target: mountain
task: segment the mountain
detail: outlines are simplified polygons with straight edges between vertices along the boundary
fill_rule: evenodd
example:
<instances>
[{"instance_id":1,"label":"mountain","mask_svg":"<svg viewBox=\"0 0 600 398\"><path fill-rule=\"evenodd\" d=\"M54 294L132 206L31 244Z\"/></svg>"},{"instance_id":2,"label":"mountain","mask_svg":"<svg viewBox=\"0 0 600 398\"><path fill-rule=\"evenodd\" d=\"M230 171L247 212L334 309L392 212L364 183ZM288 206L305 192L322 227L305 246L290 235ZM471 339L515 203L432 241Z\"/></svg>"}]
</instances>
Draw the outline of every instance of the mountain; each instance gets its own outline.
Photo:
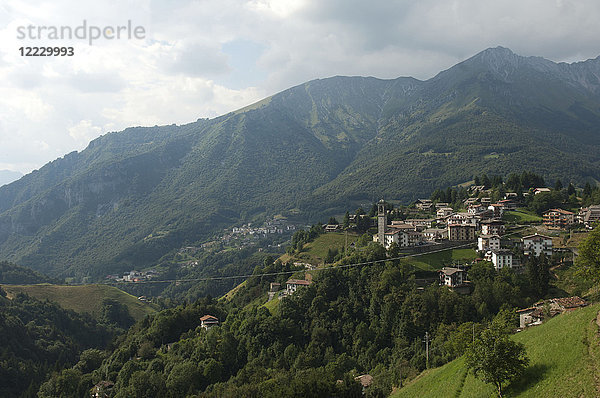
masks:
<instances>
[{"instance_id":1,"label":"mountain","mask_svg":"<svg viewBox=\"0 0 600 398\"><path fill-rule=\"evenodd\" d=\"M23 176L23 174L19 172L10 170L0 170L0 186L2 186L10 183L16 180L17 180Z\"/></svg>"},{"instance_id":2,"label":"mountain","mask_svg":"<svg viewBox=\"0 0 600 398\"><path fill-rule=\"evenodd\" d=\"M0 189L0 258L35 268L54 276L97 275L150 265L174 248L203 239L221 228L278 214L314 221L326 214L355 207L381 197L407 202L430 194L433 189L469 181L474 174L503 174L531 170L551 181L557 178L581 184L600 180L600 58L572 64L556 63L537 57L522 57L500 47L486 50L426 81L405 77L388 80L365 77L337 77L311 81L289 89L243 109L212 119L202 119L184 126L137 127L111 133L92 141L85 150L69 154Z\"/></svg>"}]
</instances>

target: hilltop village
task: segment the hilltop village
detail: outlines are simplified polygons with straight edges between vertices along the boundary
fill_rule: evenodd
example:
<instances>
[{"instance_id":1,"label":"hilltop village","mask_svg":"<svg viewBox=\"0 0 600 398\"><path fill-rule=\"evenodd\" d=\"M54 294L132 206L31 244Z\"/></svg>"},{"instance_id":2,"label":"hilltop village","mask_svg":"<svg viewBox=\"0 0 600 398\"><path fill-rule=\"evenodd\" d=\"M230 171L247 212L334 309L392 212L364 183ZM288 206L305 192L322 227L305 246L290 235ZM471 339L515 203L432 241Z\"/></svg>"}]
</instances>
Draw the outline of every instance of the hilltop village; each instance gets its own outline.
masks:
<instances>
[{"instance_id":1,"label":"hilltop village","mask_svg":"<svg viewBox=\"0 0 600 398\"><path fill-rule=\"evenodd\" d=\"M592 196L589 186L578 193L571 184L565 189L559 180L554 188L543 186L531 186L523 192L522 184L513 193L507 188L507 184L495 177L494 184L486 175L475 181L485 180L487 185L471 185L465 188L436 191L429 199L418 199L409 206L395 206L383 199L373 205L368 215L361 207L353 214L346 212L341 223L333 216L327 224L319 224L311 229L327 234L340 236L343 247L329 247L327 256L323 258L306 256L298 249L291 251L295 266L303 267L308 271L330 263L334 263L356 247L357 240L371 240L385 248L389 256L416 256L465 248L473 252L467 258L443 264L437 269L439 284L462 293L469 293L471 285L467 275L471 265L478 262L489 262L495 270L509 269L520 274L526 272L526 260L533 257L554 267L572 262L577 245L600 219L600 205L595 204L582 206ZM311 285L311 272L306 272L306 279L291 278L284 287L278 283L270 284L269 299L276 297L283 298L292 294L300 287ZM521 177L538 183L543 180L538 176L523 173ZM454 199L451 203L441 200L444 195ZM423 281L431 282L432 278L429 274ZM299 246L292 240L292 248ZM306 241L299 238L302 246Z\"/></svg>"}]
</instances>

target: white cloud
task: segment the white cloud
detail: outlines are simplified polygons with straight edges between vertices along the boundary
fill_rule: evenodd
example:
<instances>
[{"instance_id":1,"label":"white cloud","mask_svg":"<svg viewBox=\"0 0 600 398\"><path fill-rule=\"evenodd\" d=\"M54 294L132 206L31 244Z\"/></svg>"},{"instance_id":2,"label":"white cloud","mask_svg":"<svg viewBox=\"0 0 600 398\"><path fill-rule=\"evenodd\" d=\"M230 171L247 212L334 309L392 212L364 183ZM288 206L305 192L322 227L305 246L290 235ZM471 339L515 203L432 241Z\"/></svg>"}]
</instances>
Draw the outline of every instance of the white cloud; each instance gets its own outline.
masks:
<instances>
[{"instance_id":1,"label":"white cloud","mask_svg":"<svg viewBox=\"0 0 600 398\"><path fill-rule=\"evenodd\" d=\"M90 120L80 120L77 124L67 129L71 138L82 145L81 149L86 146L89 141L99 136L103 132L101 127L94 126Z\"/></svg>"},{"instance_id":2,"label":"white cloud","mask_svg":"<svg viewBox=\"0 0 600 398\"><path fill-rule=\"evenodd\" d=\"M308 80L336 75L367 75L385 78L408 76L426 79L485 48L503 45L523 55L539 55L557 61L574 61L595 57L600 53L597 42L600 32L600 3L590 0L573 1L515 0L492 2L477 0L425 0L417 2L378 0L367 2L360 0L218 0L169 2L154 0L83 2L72 0L39 0L24 2L0 0L0 164L26 172L75 149L80 149L97 135L132 125L179 124L232 111L281 90ZM75 47L74 57L38 58L20 56L18 47L46 43L16 39L16 27L29 24L79 26L83 20L98 26L124 25L129 20L145 28L146 40L99 40L92 46L77 40L59 42Z\"/></svg>"}]
</instances>

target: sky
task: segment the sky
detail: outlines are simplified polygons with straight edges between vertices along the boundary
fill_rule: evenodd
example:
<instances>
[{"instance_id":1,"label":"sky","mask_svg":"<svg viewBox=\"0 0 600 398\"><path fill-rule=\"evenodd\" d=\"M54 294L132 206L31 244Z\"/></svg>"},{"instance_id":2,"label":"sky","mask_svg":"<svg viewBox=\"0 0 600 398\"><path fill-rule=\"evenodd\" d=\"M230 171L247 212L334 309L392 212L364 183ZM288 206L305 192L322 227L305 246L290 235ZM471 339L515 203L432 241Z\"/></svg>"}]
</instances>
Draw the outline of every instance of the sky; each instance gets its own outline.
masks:
<instances>
[{"instance_id":1,"label":"sky","mask_svg":"<svg viewBox=\"0 0 600 398\"><path fill-rule=\"evenodd\" d=\"M410 76L424 80L489 47L504 46L521 55L541 56L557 62L576 62L600 56L600 3L596 0L457 0L394 1L390 0L210 0L28 1L0 0L0 169L28 173L65 154L85 148L91 139L126 127L189 123L201 118L211 118L240 108L283 90L310 80L338 75L355 75L391 78ZM20 48L36 46L73 47L74 56L42 57L21 56ZM107 34L90 43L93 27ZM81 26L79 37L67 37L67 28L75 31ZM63 27L63 37L49 35L53 28L60 32Z\"/></svg>"}]
</instances>

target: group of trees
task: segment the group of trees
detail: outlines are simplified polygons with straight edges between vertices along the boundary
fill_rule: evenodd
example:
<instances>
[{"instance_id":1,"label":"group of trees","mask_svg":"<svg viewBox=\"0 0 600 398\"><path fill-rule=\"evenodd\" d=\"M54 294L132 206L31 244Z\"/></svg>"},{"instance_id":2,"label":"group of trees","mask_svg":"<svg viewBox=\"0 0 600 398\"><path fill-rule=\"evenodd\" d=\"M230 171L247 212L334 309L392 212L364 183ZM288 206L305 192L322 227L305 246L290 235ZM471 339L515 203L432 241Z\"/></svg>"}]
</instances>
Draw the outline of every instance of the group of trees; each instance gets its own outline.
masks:
<instances>
[{"instance_id":1,"label":"group of trees","mask_svg":"<svg viewBox=\"0 0 600 398\"><path fill-rule=\"evenodd\" d=\"M4 291L0 287L0 396L7 397L17 396L34 397L40 385L50 372L75 364L80 352L88 348L104 348L115 335L116 330L99 323L88 316L84 316L65 310L54 304L47 301L40 301L21 294L9 300Z\"/></svg>"},{"instance_id":2,"label":"group of trees","mask_svg":"<svg viewBox=\"0 0 600 398\"><path fill-rule=\"evenodd\" d=\"M324 233L323 224L319 223L311 226L311 227L308 231L302 230L296 231L293 235L291 241L291 245L287 249L288 253L301 252L305 244L311 242L321 234Z\"/></svg>"},{"instance_id":3,"label":"group of trees","mask_svg":"<svg viewBox=\"0 0 600 398\"><path fill-rule=\"evenodd\" d=\"M135 325L102 364L89 372L76 372L74 368L55 375L43 388L60 386L59 379L69 377L72 385L93 384L105 379L115 382L115 396L216 396L360 396L361 389L354 377L367 372L375 377L375 382L367 391L367 396L385 396L407 376L423 370L427 363L423 338L428 331L432 335L429 363L437 366L464 354L475 336L481 335L496 314L504 309L526 305L539 298L526 275L513 274L509 269L497 273L487 262L472 266L468 276L476 286L472 295L462 295L434 284L422 290L417 289L412 268L400 260L386 260L388 254L382 246L371 242L340 260L341 265L378 261L368 265L335 268L314 273L314 283L281 301L271 310L264 307L260 299L271 282L284 283L296 269L266 256L254 274L229 302L206 299L160 312ZM206 314L216 315L223 323L207 332L199 327L199 318Z\"/></svg>"}]
</instances>

